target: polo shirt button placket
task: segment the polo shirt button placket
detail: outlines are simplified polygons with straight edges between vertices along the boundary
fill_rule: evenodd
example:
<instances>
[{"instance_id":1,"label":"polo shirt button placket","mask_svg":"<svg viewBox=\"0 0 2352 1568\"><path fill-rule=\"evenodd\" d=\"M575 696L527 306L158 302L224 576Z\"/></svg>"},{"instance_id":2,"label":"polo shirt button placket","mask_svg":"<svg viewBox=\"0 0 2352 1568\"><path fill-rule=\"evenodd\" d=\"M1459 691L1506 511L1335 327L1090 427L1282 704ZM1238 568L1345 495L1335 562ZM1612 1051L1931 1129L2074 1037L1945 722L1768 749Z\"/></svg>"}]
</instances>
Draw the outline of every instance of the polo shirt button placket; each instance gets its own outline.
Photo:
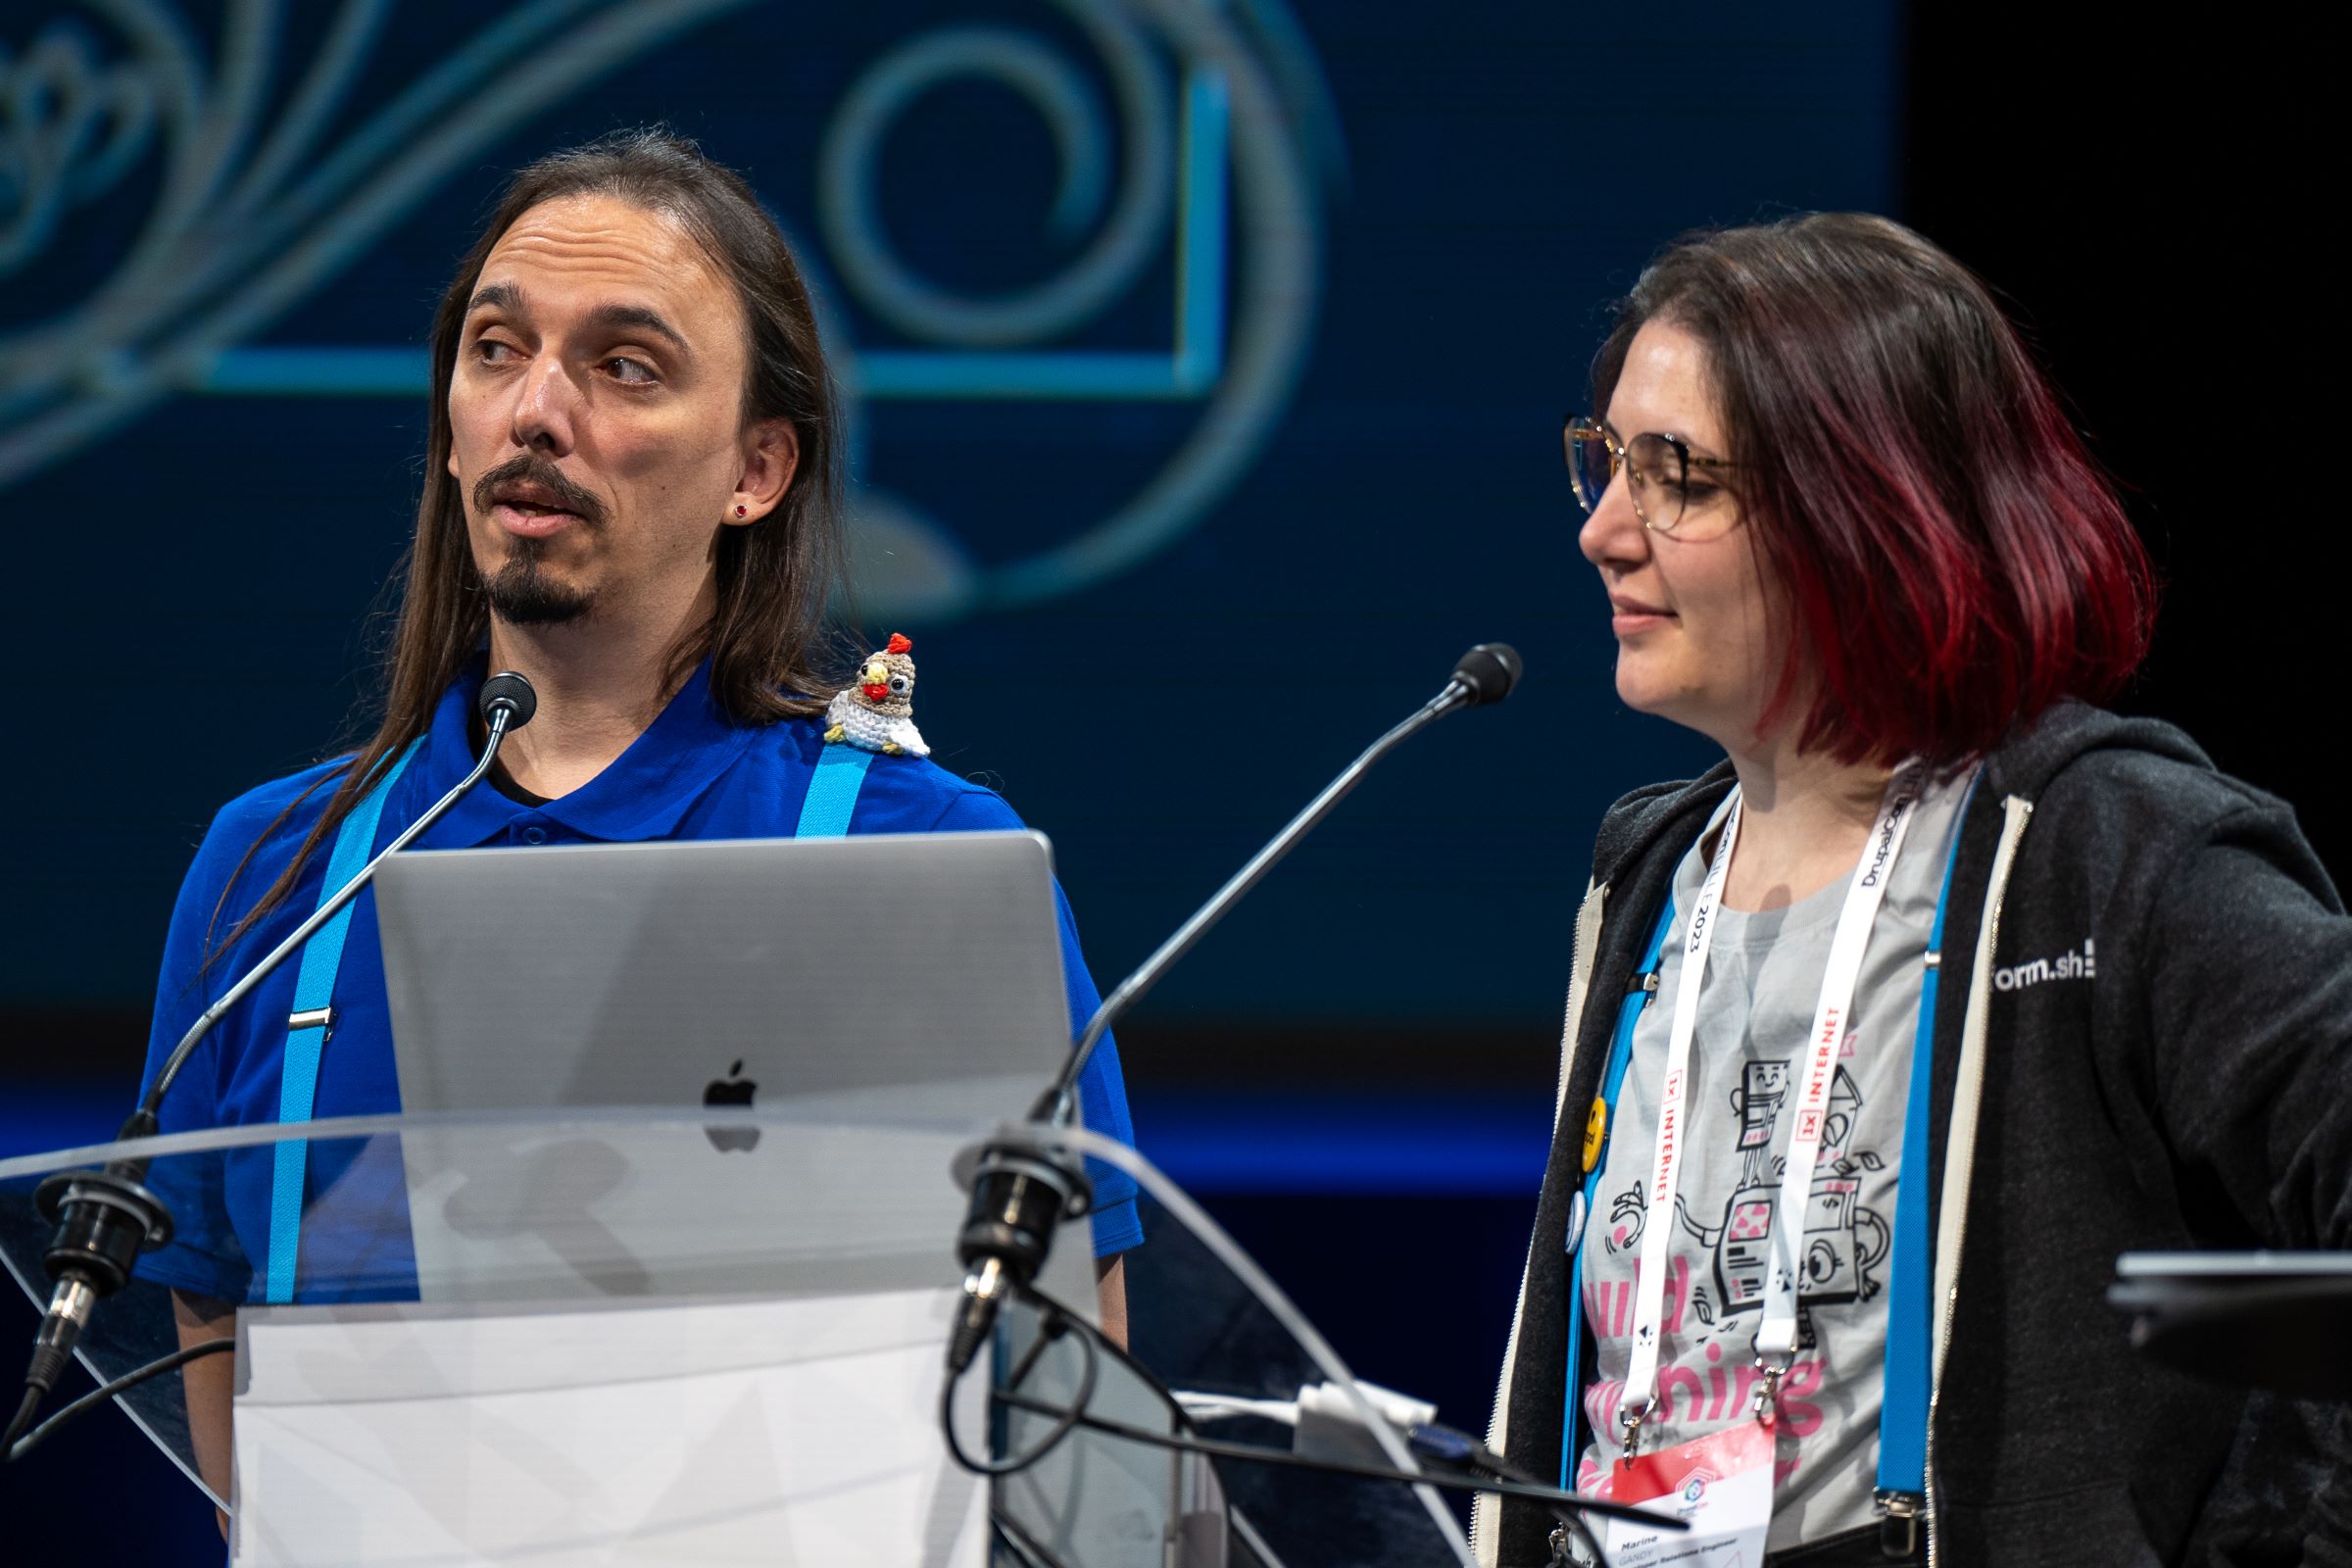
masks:
<instances>
[{"instance_id":1,"label":"polo shirt button placket","mask_svg":"<svg viewBox=\"0 0 2352 1568\"><path fill-rule=\"evenodd\" d=\"M535 846L544 845L548 840L548 834L545 828L536 823L522 827L520 835L526 844Z\"/></svg>"}]
</instances>

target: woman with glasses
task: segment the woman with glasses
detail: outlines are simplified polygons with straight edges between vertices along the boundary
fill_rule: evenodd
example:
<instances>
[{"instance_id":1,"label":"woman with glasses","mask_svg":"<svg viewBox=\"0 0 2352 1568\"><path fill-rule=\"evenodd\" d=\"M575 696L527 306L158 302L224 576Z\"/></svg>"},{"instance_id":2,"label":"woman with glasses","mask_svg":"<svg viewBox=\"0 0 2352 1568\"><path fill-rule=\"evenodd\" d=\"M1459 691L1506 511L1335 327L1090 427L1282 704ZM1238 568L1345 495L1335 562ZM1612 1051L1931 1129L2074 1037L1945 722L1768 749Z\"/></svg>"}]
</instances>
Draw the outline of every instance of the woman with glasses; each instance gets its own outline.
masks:
<instances>
[{"instance_id":1,"label":"woman with glasses","mask_svg":"<svg viewBox=\"0 0 2352 1568\"><path fill-rule=\"evenodd\" d=\"M2352 1246L2352 924L2284 804L2223 775L2176 729L2100 710L2146 651L2155 597L2144 551L2014 330L1975 276L1917 235L1877 218L1828 214L1717 233L1669 248L1639 279L1594 365L1592 412L1564 431L1589 559L1608 599L1622 701L1719 743L1727 759L1699 780L1636 790L1605 815L1575 933L1558 1121L1491 1445L1560 1485L1676 1507L1778 1564L2352 1561L2352 1460L2335 1410L2280 1404L2160 1370L2136 1356L2102 1295L2122 1251ZM1480 1556L1509 1565L1573 1561L1590 1547L1538 1504L1481 1499ZM2254 1487L2217 1485L2244 1428ZM1649 1560L1620 1535L1612 1560Z\"/></svg>"}]
</instances>

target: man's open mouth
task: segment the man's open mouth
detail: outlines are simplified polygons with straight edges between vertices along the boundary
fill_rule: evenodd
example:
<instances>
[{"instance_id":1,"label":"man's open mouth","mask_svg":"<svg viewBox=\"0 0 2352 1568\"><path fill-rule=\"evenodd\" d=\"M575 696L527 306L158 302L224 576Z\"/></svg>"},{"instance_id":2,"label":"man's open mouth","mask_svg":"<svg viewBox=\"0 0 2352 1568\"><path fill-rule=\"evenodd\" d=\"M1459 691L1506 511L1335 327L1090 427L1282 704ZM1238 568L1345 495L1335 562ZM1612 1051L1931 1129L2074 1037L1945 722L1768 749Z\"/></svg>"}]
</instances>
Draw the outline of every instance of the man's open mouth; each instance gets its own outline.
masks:
<instances>
[{"instance_id":1,"label":"man's open mouth","mask_svg":"<svg viewBox=\"0 0 2352 1568\"><path fill-rule=\"evenodd\" d=\"M502 491L495 496L496 505L514 510L526 515L579 515L574 509L562 505L553 497L536 490Z\"/></svg>"}]
</instances>

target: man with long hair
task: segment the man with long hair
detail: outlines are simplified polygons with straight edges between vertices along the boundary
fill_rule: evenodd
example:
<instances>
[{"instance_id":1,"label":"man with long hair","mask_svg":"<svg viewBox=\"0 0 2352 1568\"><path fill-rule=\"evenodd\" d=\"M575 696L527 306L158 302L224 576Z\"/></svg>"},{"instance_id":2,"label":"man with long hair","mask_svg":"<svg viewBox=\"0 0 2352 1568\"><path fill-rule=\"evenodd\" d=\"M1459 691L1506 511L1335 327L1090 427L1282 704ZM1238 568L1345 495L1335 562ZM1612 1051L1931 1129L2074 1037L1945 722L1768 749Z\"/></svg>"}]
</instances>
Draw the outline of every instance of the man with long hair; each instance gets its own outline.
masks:
<instances>
[{"instance_id":1,"label":"man with long hair","mask_svg":"<svg viewBox=\"0 0 2352 1568\"><path fill-rule=\"evenodd\" d=\"M840 576L840 417L801 270L748 185L687 141L657 130L621 133L537 161L513 179L434 317L426 473L378 726L356 751L254 790L221 809L187 874L167 945L148 1064L151 1074L214 992L293 929L326 892L326 851L365 805L379 808L378 849L464 776L479 753L474 697L489 668L522 671L540 694L538 718L505 745L497 770L419 841L428 848L792 835L823 747L820 713L835 685L826 609ZM226 1333L236 1302L399 1296L415 1272L399 1163L324 1144L311 1151L298 1236L271 1229L271 1154L230 1155L204 1182L184 1160L166 1167L177 1235L141 1272L175 1289L184 1340ZM166 1130L397 1111L399 1101L372 905L363 896L349 930L312 1102L289 1109L286 1058L297 967L284 965L207 1037L164 1102ZM914 757L877 758L858 793L852 832L916 832L1018 827L1004 801ZM1124 1326L1118 1253L1139 1240L1132 1182L1099 1170L1095 1233L1107 1327ZM207 1480L225 1492L230 1367L217 1356L187 1369L191 1425ZM1115 1054L1104 1048L1081 1085L1088 1125L1123 1141L1130 1131ZM1064 910L1061 922L1072 1015L1082 1021L1098 1004Z\"/></svg>"}]
</instances>

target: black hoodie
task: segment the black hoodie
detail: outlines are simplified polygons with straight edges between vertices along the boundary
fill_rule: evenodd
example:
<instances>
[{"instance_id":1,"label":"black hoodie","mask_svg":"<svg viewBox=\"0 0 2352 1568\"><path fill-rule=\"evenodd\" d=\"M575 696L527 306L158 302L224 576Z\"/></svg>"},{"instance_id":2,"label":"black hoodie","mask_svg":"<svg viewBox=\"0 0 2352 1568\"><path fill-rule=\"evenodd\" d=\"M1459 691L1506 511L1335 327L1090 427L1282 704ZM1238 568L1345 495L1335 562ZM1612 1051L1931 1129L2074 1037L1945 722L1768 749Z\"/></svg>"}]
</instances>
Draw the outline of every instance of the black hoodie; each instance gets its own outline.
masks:
<instances>
[{"instance_id":1,"label":"black hoodie","mask_svg":"<svg viewBox=\"0 0 2352 1568\"><path fill-rule=\"evenodd\" d=\"M1940 1565L2352 1562L2352 1423L2341 1408L2295 1406L2163 1372L2135 1356L2103 1295L2121 1251L2352 1246L2352 922L2284 803L2224 775L2176 728L2064 703L1991 757L1961 828L1936 1013L1929 1213L1939 1216L1952 1184L1960 1219L1933 1231L1939 1275L1955 1268L1931 1426L1931 1553ZM1582 935L1592 944L1589 973L1563 1042L1561 1106L1496 1413L1497 1446L1527 1471L1556 1474L1563 1422L1565 1233L1584 1131L1617 1011L1675 870L1733 782L1728 763L1693 782L1638 790L1603 818ZM1551 1518L1538 1505L1481 1499L1478 1553L1485 1563L1544 1565Z\"/></svg>"}]
</instances>

